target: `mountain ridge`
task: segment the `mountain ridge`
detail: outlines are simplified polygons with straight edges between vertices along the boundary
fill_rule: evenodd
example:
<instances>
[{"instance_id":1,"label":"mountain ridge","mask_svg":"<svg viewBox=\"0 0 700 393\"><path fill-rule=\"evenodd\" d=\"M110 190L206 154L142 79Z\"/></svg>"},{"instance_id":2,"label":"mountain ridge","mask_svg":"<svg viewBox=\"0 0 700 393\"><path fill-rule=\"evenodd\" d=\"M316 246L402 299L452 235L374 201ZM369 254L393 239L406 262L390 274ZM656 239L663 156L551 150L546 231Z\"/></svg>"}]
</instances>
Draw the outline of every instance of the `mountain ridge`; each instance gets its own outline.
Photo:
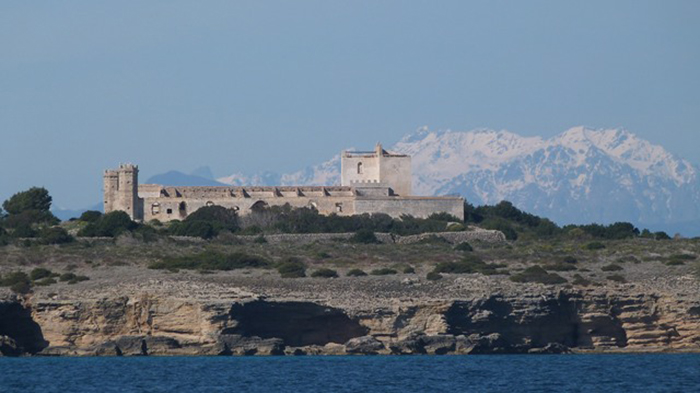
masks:
<instances>
[{"instance_id":1,"label":"mountain ridge","mask_svg":"<svg viewBox=\"0 0 700 393\"><path fill-rule=\"evenodd\" d=\"M463 195L471 204L494 204L508 199L523 210L550 218L559 224L627 221L639 226L656 225L672 228L674 223L690 223L700 220L700 170L688 161L679 157L623 128L595 129L578 125L552 137L522 136L506 130L497 131L483 128L470 131L434 130L422 127L402 138L388 150L411 155L413 159L414 191L415 195ZM240 185L319 185L340 183L340 156L336 155L328 161L294 172L282 174L267 172L265 176L236 174L216 180L222 183Z\"/></svg>"}]
</instances>

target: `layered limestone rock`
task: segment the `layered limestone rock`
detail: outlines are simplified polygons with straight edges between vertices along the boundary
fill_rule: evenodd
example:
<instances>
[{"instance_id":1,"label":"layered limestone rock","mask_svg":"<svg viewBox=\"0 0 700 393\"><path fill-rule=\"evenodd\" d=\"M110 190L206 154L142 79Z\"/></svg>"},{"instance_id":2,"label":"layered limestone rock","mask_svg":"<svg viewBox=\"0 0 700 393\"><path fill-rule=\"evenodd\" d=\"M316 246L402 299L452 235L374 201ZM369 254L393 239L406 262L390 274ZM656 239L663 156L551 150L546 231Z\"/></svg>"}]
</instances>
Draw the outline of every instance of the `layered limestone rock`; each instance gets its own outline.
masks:
<instances>
[{"instance_id":1,"label":"layered limestone rock","mask_svg":"<svg viewBox=\"0 0 700 393\"><path fill-rule=\"evenodd\" d=\"M477 294L456 299L392 299L372 304L357 304L353 307L332 306L333 300L266 297L234 290L214 296L210 293L173 295L146 288L121 296L85 297L30 296L26 298L6 296L0 300L0 353L9 357L22 354L83 356L214 355L422 354L545 353L563 353L571 351L700 351L700 303L695 296L606 288L584 289L559 289L534 285L515 292Z\"/></svg>"}]
</instances>

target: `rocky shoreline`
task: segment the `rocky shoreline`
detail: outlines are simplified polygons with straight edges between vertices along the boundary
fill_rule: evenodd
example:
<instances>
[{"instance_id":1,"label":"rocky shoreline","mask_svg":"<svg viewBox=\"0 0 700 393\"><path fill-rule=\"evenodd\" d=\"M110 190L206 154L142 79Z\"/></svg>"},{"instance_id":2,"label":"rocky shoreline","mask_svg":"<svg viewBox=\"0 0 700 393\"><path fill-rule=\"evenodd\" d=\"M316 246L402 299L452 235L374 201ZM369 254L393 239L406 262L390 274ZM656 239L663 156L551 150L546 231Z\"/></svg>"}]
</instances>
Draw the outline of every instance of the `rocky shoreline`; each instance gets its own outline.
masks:
<instances>
[{"instance_id":1,"label":"rocky shoreline","mask_svg":"<svg viewBox=\"0 0 700 393\"><path fill-rule=\"evenodd\" d=\"M496 278L478 275L466 277L452 276L436 282L398 276L324 280L312 279L284 280L274 277L236 274L220 277L188 275L166 276L144 269L125 267L115 273L125 281L92 281L59 290L39 289L30 295L18 296L4 289L0 293L0 354L7 356L134 356L299 355L523 354L599 352L700 352L700 300L695 276L681 276L638 283L583 288L542 284L510 285Z\"/></svg>"}]
</instances>

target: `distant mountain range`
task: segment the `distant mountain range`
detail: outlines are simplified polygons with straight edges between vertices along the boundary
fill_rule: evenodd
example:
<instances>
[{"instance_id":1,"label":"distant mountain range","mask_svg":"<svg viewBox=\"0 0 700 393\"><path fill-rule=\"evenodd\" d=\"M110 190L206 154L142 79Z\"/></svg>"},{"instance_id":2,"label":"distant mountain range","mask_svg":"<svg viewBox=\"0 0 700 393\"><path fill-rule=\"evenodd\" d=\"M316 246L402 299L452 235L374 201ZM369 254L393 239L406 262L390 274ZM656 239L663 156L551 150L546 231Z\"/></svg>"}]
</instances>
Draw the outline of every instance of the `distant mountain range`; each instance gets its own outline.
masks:
<instances>
[{"instance_id":1,"label":"distant mountain range","mask_svg":"<svg viewBox=\"0 0 700 393\"><path fill-rule=\"evenodd\" d=\"M388 150L412 155L413 159L414 193L420 195L462 195L473 205L492 204L507 199L525 211L551 218L559 224L628 221L638 226L695 236L700 234L700 171L690 163L624 129L593 129L576 126L552 138L525 137L509 132L483 129L466 132L454 131L432 131L424 127L406 136ZM281 174L266 172L250 175L238 173L217 179L221 183L233 185L310 185L339 184L340 158L338 154L328 161L293 173Z\"/></svg>"},{"instance_id":2,"label":"distant mountain range","mask_svg":"<svg viewBox=\"0 0 700 393\"><path fill-rule=\"evenodd\" d=\"M624 129L595 129L575 127L549 139L538 137L523 137L510 132L484 129L469 131L432 131L425 127L405 136L388 150L412 155L413 187L415 195L462 195L473 205L494 204L508 199L523 210L552 219L559 224L628 221L640 227L700 237L700 170L689 162L673 155L660 146L651 143ZM199 168L190 174L173 171L151 177L144 182L174 186L266 185L340 185L340 156L336 155L327 161L292 173L261 172L253 174L238 173L214 179L208 167ZM79 211L57 213L61 218Z\"/></svg>"}]
</instances>

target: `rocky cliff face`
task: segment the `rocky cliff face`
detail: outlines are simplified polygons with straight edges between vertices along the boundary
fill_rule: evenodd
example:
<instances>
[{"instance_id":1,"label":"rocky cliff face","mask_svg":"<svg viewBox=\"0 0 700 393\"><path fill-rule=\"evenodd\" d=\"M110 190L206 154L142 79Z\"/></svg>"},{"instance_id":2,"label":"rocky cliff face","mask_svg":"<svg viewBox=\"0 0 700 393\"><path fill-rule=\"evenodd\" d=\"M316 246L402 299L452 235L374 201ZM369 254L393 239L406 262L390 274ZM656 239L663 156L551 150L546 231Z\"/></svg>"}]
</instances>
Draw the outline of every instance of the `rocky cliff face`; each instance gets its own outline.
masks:
<instances>
[{"instance_id":1,"label":"rocky cliff face","mask_svg":"<svg viewBox=\"0 0 700 393\"><path fill-rule=\"evenodd\" d=\"M386 297L376 302L364 302L359 298L340 301L335 299L268 297L234 288L219 288L216 293L207 288L192 286L165 293L155 285L116 296L77 293L67 296L37 294L26 299L6 295L0 302L0 353L7 356L25 354L46 355L255 355L351 354L441 354L522 353L554 353L575 351L700 351L700 303L694 294L654 292L624 288L577 289L528 286L516 291L481 292L450 299L438 299Z\"/></svg>"}]
</instances>

